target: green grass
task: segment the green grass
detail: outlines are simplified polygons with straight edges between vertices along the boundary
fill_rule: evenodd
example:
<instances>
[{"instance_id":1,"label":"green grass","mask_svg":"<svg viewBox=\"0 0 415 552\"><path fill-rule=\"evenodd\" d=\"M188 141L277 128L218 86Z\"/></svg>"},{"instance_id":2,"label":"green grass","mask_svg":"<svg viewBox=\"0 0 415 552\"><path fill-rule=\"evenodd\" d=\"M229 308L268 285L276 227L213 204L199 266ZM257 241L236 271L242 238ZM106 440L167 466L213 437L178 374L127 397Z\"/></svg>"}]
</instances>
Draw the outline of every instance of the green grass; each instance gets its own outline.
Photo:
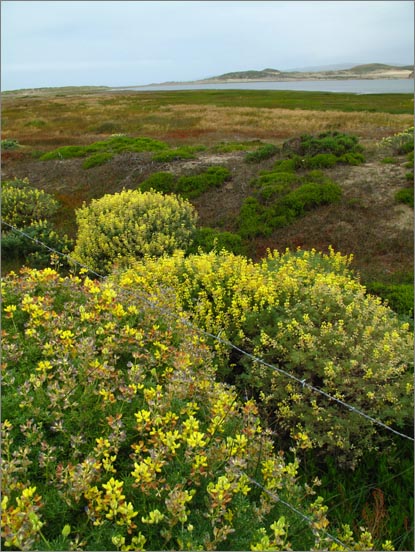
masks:
<instances>
[{"instance_id":1,"label":"green grass","mask_svg":"<svg viewBox=\"0 0 415 552\"><path fill-rule=\"evenodd\" d=\"M324 111L337 110L347 112L355 111L382 112L397 114L405 113L412 114L414 106L412 94L368 94L362 95L342 93L319 92L282 91L260 90L193 90L185 91L136 92L137 99L146 99L149 106L154 104L161 105L183 104L194 105L213 105L225 107L248 107L271 108L299 109Z\"/></svg>"}]
</instances>

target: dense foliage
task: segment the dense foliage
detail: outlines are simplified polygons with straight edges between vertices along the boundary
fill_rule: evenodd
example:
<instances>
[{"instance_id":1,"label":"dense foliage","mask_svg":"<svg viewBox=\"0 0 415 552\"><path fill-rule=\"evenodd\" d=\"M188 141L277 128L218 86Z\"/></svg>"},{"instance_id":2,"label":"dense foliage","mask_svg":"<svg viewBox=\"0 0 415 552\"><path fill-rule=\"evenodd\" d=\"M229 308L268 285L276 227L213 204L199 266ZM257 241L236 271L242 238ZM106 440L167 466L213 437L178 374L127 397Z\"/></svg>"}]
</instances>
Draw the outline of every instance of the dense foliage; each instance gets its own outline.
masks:
<instances>
[{"instance_id":1,"label":"dense foliage","mask_svg":"<svg viewBox=\"0 0 415 552\"><path fill-rule=\"evenodd\" d=\"M1 215L3 221L20 228L29 226L32 222L43 220L52 216L57 212L59 205L57 201L49 194L37 188L31 186L28 179L15 179L12 181L6 181L2 183L1 203Z\"/></svg>"},{"instance_id":2,"label":"dense foliage","mask_svg":"<svg viewBox=\"0 0 415 552\"><path fill-rule=\"evenodd\" d=\"M360 153L364 150L360 144L357 136L347 134L336 131L331 131L322 133L316 136L307 134L297 138L290 139L283 144L283 151L292 154L296 154L302 156L314 156L318 154L332 154L339 157L347 153Z\"/></svg>"},{"instance_id":3,"label":"dense foliage","mask_svg":"<svg viewBox=\"0 0 415 552\"><path fill-rule=\"evenodd\" d=\"M143 191L153 190L165 193L172 193L177 194L188 199L193 199L210 189L219 187L230 178L231 174L227 168L220 166L213 166L200 173L192 175L178 177L168 172L155 172L140 184L140 189Z\"/></svg>"},{"instance_id":4,"label":"dense foliage","mask_svg":"<svg viewBox=\"0 0 415 552\"><path fill-rule=\"evenodd\" d=\"M272 144L266 144L253 151L247 153L244 158L245 162L250 163L258 163L263 160L271 158L278 152L278 148Z\"/></svg>"},{"instance_id":5,"label":"dense foliage","mask_svg":"<svg viewBox=\"0 0 415 552\"><path fill-rule=\"evenodd\" d=\"M78 232L73 258L101 274L109 272L115 264L124 265L137 258L147 255L159 256L172 253L177 249L185 249L190 245L195 228L197 215L192 205L185 200L175 196L162 194L157 192L142 192L138 190L125 190L116 194L108 194L99 199L92 200L90 204L84 206L76 211Z\"/></svg>"},{"instance_id":6,"label":"dense foliage","mask_svg":"<svg viewBox=\"0 0 415 552\"><path fill-rule=\"evenodd\" d=\"M180 254L157 261L147 258L119 278L123 286L133 286L150 291L156 283L175 290L177 307L188 311L195 323L213 334L217 334L280 368L371 415L386 424L410 431L412 416L412 335L391 310L381 304L381 300L366 294L363 286L350 275L348 267L348 259L332 252L327 256L309 252L279 255L276 251L260 264L253 263L244 258L223 252L187 257ZM335 455L338 462L353 466L357 464L364 451L376 450L379 445L386 447L389 436L376 426L270 368L232 354L227 347L219 346L226 360L223 375L261 399L261 403L279 432L286 432L303 449L311 448Z\"/></svg>"},{"instance_id":7,"label":"dense foliage","mask_svg":"<svg viewBox=\"0 0 415 552\"><path fill-rule=\"evenodd\" d=\"M279 163L276 168L271 171L263 171L260 176L253 181L256 190L253 196L246 199L242 205L238 221L240 235L245 238L249 238L262 235L269 236L273 230L287 225L307 211L319 206L336 202L340 199L342 192L338 185L318 171L312 171L303 176L293 173L289 170L285 173L283 169L290 169L285 165Z\"/></svg>"},{"instance_id":8,"label":"dense foliage","mask_svg":"<svg viewBox=\"0 0 415 552\"><path fill-rule=\"evenodd\" d=\"M71 276L64 278L50 268L43 271L24 270L20 276L10 274L3 283L2 522L2 544L12 550L193 550L344 549L326 537L325 530L335 533L349 549L364 550L374 548L370 533L360 528L357 543L349 527L332 528L326 516L327 507L308 485L301 486L298 481L298 461L286 461L282 452L275 454L269 432L261 424L254 401L240 402L234 388L215 381L214 358L200 336L190 330L185 319L166 318L165 309L171 304L168 297L158 296L157 307L109 284ZM285 506L282 499L310 518L307 522ZM386 542L383 549L391 549L391 542ZM152 286L153 302L157 290Z\"/></svg>"}]
</instances>

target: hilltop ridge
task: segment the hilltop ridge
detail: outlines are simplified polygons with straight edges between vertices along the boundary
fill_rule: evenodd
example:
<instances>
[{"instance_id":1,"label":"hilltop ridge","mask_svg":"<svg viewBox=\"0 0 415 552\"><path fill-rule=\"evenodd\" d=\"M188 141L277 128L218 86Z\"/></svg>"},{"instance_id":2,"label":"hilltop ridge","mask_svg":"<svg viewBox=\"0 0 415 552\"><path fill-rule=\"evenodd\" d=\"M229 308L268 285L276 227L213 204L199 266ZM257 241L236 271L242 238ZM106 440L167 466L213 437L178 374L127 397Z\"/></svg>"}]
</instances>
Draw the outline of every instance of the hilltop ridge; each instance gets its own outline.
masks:
<instances>
[{"instance_id":1,"label":"hilltop ridge","mask_svg":"<svg viewBox=\"0 0 415 552\"><path fill-rule=\"evenodd\" d=\"M413 66L408 65L402 66L398 66L379 63L366 64L358 65L345 69L313 71L283 71L272 68L267 68L260 70L252 70L230 72L220 75L192 81L172 81L157 84L209 84L226 83L249 82L276 82L302 80L327 80L368 79L400 79L413 78Z\"/></svg>"}]
</instances>

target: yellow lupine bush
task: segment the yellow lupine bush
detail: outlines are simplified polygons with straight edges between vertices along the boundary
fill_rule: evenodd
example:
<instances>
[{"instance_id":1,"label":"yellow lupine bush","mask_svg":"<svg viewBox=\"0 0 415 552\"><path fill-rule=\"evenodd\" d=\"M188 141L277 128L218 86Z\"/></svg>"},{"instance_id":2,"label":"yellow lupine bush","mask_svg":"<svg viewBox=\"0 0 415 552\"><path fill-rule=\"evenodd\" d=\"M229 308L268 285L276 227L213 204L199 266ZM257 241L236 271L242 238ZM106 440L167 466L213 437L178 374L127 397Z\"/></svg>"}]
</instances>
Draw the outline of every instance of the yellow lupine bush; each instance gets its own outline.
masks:
<instances>
[{"instance_id":1,"label":"yellow lupine bush","mask_svg":"<svg viewBox=\"0 0 415 552\"><path fill-rule=\"evenodd\" d=\"M158 260L146 258L118 276L121 285L149 290L156 285L175 290L176 309L187 311L196 325L235 344L359 409L389 425L410 430L412 415L412 336L407 325L399 322L398 317L377 298L366 294L365 289L352 275L349 266L352 259L331 251L326 256L313 251L280 254L275 251L259 264L224 251L185 257L180 251L171 257ZM242 384L260 393L263 404L279 425L302 449L314 448L335 453L338 460L355 467L364 450L375 450L381 443L388 445L390 434L368 421L269 368L242 357L239 362L239 374L243 367ZM211 342L227 359L231 351L226 345ZM230 381L238 382L230 373Z\"/></svg>"},{"instance_id":2,"label":"yellow lupine bush","mask_svg":"<svg viewBox=\"0 0 415 552\"><path fill-rule=\"evenodd\" d=\"M311 497L312 489L298 482L298 461L286 461L282 452L275 453L270 433L262 427L254 400L241 402L234 387L215 381L214 357L202 338L190 329L185 319L166 321L165 310L171 303L159 293L159 307L153 308L110 283L74 276L62 277L50 268L42 271L23 269L20 275L10 273L3 281L2 498L2 545L12 549L115 550L142 550L219 549L242 550L256 549L268 540L279 549L317 549L316 544L325 550L330 543L321 530L329 527L324 503ZM268 492L273 491L311 518L312 527L273 498ZM253 485L254 478L263 488Z\"/></svg>"},{"instance_id":3,"label":"yellow lupine bush","mask_svg":"<svg viewBox=\"0 0 415 552\"><path fill-rule=\"evenodd\" d=\"M124 265L145 255L158 256L172 253L178 249L186 249L191 243L197 218L197 213L188 201L173 195L164 195L158 192L142 192L138 190L124 190L119 193L105 195L98 199L93 199L89 205L84 204L76 213L78 228L78 234L73 257L99 273L109 273L115 264Z\"/></svg>"},{"instance_id":4,"label":"yellow lupine bush","mask_svg":"<svg viewBox=\"0 0 415 552\"><path fill-rule=\"evenodd\" d=\"M57 201L49 194L40 189L30 186L29 179L15 179L12 181L6 181L2 183L1 192L1 215L3 221L19 228L29 227L33 222L41 221L52 216L57 212L59 205Z\"/></svg>"}]
</instances>

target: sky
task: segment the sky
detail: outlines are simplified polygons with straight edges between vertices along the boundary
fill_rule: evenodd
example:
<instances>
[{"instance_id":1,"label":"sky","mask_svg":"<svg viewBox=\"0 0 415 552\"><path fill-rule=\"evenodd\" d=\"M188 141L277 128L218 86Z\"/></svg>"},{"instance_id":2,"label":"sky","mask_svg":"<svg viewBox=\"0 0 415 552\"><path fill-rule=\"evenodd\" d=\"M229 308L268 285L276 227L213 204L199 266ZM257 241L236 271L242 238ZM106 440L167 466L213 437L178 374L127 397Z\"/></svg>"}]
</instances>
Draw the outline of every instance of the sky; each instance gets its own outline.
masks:
<instances>
[{"instance_id":1,"label":"sky","mask_svg":"<svg viewBox=\"0 0 415 552\"><path fill-rule=\"evenodd\" d=\"M225 0L185 1L119 1L34 1L2 0L1 5L1 90L28 88L91 85L98 86L129 86L163 82L196 80L234 71L269 68L281 70L341 64L385 63L389 64L412 65L414 48L414 3L408 0L370 1L275 1Z\"/></svg>"}]
</instances>

